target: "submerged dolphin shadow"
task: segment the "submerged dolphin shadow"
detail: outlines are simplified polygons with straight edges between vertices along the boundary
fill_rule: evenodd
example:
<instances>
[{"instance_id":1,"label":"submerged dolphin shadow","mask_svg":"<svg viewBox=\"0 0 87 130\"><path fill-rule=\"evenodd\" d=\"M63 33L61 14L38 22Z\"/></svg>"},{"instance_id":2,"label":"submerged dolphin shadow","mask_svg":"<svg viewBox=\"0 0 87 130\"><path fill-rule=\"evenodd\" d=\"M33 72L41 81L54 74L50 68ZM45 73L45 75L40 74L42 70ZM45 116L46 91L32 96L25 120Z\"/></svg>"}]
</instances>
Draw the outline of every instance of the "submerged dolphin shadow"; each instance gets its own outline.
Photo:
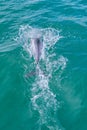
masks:
<instances>
[{"instance_id":1,"label":"submerged dolphin shadow","mask_svg":"<svg viewBox=\"0 0 87 130\"><path fill-rule=\"evenodd\" d=\"M36 69L34 69L30 72L25 75L26 79L27 78L38 75L42 75L46 77L47 77L47 75L44 71L43 72L37 64Z\"/></svg>"}]
</instances>

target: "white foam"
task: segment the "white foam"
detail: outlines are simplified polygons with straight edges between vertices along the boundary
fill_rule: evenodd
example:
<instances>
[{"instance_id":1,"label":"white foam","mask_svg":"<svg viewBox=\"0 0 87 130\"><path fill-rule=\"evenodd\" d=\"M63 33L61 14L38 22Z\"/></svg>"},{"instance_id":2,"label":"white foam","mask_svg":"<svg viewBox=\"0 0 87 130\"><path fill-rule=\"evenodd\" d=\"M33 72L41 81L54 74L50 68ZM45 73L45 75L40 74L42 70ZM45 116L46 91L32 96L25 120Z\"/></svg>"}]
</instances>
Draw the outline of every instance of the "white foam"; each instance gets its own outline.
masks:
<instances>
[{"instance_id":1,"label":"white foam","mask_svg":"<svg viewBox=\"0 0 87 130\"><path fill-rule=\"evenodd\" d=\"M57 105L56 95L54 94L53 93L50 89L49 86L49 79L42 74L44 73L40 73L37 77L35 82L32 87L31 91L32 95L31 101L34 109L37 110L38 110L38 111L40 115L40 122L42 123L46 123L48 118L50 118L50 112L48 111L54 111L55 113L58 103Z\"/></svg>"}]
</instances>

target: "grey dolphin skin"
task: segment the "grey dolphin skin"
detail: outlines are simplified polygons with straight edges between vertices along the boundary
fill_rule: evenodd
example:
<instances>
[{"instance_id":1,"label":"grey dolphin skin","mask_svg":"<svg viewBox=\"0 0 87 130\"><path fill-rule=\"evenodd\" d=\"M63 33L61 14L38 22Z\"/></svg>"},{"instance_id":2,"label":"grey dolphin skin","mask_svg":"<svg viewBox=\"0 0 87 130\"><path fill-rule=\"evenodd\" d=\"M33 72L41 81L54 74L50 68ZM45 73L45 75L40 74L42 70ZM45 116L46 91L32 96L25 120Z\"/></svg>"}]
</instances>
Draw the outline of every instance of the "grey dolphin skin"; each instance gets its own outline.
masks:
<instances>
[{"instance_id":1,"label":"grey dolphin skin","mask_svg":"<svg viewBox=\"0 0 87 130\"><path fill-rule=\"evenodd\" d=\"M30 44L32 44L32 50L33 56L35 60L35 61L37 65L40 59L43 45L42 39L40 38L33 38L30 40Z\"/></svg>"},{"instance_id":2,"label":"grey dolphin skin","mask_svg":"<svg viewBox=\"0 0 87 130\"><path fill-rule=\"evenodd\" d=\"M26 77L30 77L34 75L38 74L39 70L38 69L38 64L40 59L43 46L43 43L41 38L31 38L30 41L30 43L32 47L32 53L35 60L37 67L36 65L36 70L34 70L27 74Z\"/></svg>"}]
</instances>

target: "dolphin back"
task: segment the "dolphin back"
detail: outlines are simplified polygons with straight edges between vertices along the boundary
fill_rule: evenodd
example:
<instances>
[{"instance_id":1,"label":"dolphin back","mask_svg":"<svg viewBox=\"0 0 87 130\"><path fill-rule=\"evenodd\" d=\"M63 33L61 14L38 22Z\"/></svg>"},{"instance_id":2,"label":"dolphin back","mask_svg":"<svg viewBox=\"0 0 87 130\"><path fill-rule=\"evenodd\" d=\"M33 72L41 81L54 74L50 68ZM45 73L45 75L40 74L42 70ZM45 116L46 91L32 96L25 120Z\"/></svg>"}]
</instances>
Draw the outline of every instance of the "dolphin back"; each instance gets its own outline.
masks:
<instances>
[{"instance_id":1,"label":"dolphin back","mask_svg":"<svg viewBox=\"0 0 87 130\"><path fill-rule=\"evenodd\" d=\"M32 53L36 63L38 63L40 59L42 53L43 43L41 38L33 38L32 40L31 38L32 49Z\"/></svg>"}]
</instances>

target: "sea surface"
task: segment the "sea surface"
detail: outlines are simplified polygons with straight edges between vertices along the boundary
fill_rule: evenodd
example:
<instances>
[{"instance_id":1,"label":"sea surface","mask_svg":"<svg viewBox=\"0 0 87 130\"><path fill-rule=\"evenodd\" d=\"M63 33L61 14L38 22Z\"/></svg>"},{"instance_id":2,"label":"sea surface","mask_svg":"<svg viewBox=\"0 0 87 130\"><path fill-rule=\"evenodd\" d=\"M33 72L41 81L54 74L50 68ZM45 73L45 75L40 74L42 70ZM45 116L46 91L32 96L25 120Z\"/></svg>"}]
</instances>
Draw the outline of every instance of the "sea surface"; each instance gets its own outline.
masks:
<instances>
[{"instance_id":1,"label":"sea surface","mask_svg":"<svg viewBox=\"0 0 87 130\"><path fill-rule=\"evenodd\" d=\"M0 130L87 130L87 0L6 0L0 0ZM43 41L43 47L39 63L36 66L35 60L32 53L32 44L30 43L31 39L37 37L37 35L40 35ZM33 71L35 73L38 68L38 72L33 75Z\"/></svg>"}]
</instances>

